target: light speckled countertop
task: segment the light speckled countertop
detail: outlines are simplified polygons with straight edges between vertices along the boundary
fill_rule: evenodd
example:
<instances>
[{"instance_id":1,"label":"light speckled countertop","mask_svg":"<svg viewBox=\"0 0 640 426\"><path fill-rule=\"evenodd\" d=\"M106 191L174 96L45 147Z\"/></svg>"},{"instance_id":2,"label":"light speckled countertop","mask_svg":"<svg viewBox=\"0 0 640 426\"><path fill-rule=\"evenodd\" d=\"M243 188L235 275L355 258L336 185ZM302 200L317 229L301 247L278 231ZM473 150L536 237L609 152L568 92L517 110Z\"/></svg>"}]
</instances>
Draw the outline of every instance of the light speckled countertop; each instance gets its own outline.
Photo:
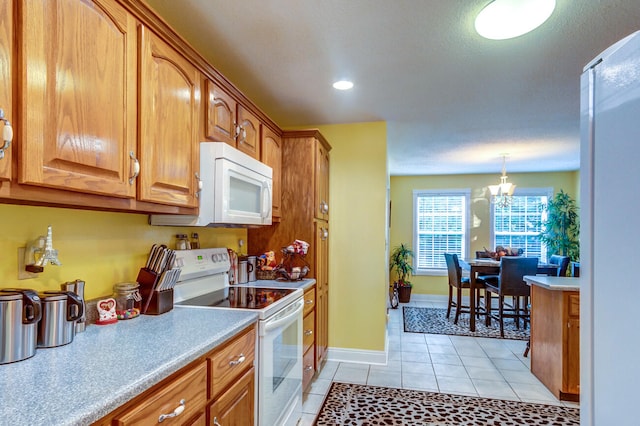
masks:
<instances>
[{"instance_id":1,"label":"light speckled countertop","mask_svg":"<svg viewBox=\"0 0 640 426\"><path fill-rule=\"evenodd\" d=\"M532 276L527 275L523 277L527 284L539 286L548 290L569 291L580 291L580 277L564 277L544 276L540 275Z\"/></svg>"},{"instance_id":2,"label":"light speckled countertop","mask_svg":"<svg viewBox=\"0 0 640 426\"><path fill-rule=\"evenodd\" d=\"M306 291L310 287L316 283L315 278L309 278L295 281L273 280L260 280L249 282L242 284L237 285L244 286L264 287L285 288L300 288Z\"/></svg>"},{"instance_id":3,"label":"light speckled countertop","mask_svg":"<svg viewBox=\"0 0 640 426\"><path fill-rule=\"evenodd\" d=\"M89 425L230 338L257 320L257 314L246 311L180 308L158 316L143 316L105 326L89 325L84 332L76 335L73 342L61 347L37 349L34 357L16 363L0 365L0 425Z\"/></svg>"}]
</instances>

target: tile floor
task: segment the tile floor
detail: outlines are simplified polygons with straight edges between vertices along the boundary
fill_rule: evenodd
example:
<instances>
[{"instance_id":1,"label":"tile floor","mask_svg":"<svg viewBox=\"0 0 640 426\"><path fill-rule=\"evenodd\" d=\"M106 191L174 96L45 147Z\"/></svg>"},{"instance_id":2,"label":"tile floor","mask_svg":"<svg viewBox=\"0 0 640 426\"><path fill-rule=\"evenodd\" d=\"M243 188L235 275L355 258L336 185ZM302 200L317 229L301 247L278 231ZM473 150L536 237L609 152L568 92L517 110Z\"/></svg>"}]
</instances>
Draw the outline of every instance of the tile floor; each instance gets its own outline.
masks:
<instances>
[{"instance_id":1,"label":"tile floor","mask_svg":"<svg viewBox=\"0 0 640 426\"><path fill-rule=\"evenodd\" d=\"M402 303L398 309L390 309L388 326L389 344L388 365L363 364L328 361L312 383L309 389L304 395L303 414L300 426L312 425L332 381L337 381L438 392L577 407L578 404L558 401L530 371L530 360L522 355L527 342L515 340L411 333L404 333L402 314ZM409 305L446 308L446 298L419 299L414 297Z\"/></svg>"}]
</instances>

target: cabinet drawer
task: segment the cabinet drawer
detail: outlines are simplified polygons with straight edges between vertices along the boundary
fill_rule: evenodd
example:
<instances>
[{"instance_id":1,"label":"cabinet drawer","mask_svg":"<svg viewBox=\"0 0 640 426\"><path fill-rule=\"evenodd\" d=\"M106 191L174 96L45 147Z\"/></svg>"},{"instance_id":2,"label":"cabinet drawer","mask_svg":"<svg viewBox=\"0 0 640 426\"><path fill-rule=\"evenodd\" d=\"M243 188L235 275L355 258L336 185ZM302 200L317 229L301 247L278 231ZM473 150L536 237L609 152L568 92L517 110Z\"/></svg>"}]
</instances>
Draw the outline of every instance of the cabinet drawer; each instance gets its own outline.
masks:
<instances>
[{"instance_id":1,"label":"cabinet drawer","mask_svg":"<svg viewBox=\"0 0 640 426\"><path fill-rule=\"evenodd\" d=\"M579 294L569 294L567 300L568 298L568 315L571 317L579 318L580 308L580 299Z\"/></svg>"},{"instance_id":2,"label":"cabinet drawer","mask_svg":"<svg viewBox=\"0 0 640 426\"><path fill-rule=\"evenodd\" d=\"M303 315L306 315L305 316L315 308L316 292L315 287L305 291L303 299L304 299L304 310Z\"/></svg>"},{"instance_id":3,"label":"cabinet drawer","mask_svg":"<svg viewBox=\"0 0 640 426\"><path fill-rule=\"evenodd\" d=\"M303 320L303 352L307 350L311 346L313 346L315 339L315 314L316 313L312 312L305 316Z\"/></svg>"},{"instance_id":4,"label":"cabinet drawer","mask_svg":"<svg viewBox=\"0 0 640 426\"><path fill-rule=\"evenodd\" d=\"M210 364L210 379L211 399L215 397L229 386L233 382L248 368L253 365L255 354L255 342L256 336L255 327L244 334L236 338L229 344L212 355L208 360Z\"/></svg>"},{"instance_id":5,"label":"cabinet drawer","mask_svg":"<svg viewBox=\"0 0 640 426\"><path fill-rule=\"evenodd\" d=\"M314 363L315 357L315 352L313 346L304 352L303 359L303 390L307 388L311 381L314 375L315 371Z\"/></svg>"},{"instance_id":6,"label":"cabinet drawer","mask_svg":"<svg viewBox=\"0 0 640 426\"><path fill-rule=\"evenodd\" d=\"M172 418L166 418L162 423L168 425L182 425L186 422L194 419L199 410L203 410L207 400L206 390L207 382L207 366L205 362L201 362L200 364L166 384L139 401L133 406L114 418L113 424L119 425L156 424L162 414L172 414L180 405L184 399L184 411Z\"/></svg>"}]
</instances>

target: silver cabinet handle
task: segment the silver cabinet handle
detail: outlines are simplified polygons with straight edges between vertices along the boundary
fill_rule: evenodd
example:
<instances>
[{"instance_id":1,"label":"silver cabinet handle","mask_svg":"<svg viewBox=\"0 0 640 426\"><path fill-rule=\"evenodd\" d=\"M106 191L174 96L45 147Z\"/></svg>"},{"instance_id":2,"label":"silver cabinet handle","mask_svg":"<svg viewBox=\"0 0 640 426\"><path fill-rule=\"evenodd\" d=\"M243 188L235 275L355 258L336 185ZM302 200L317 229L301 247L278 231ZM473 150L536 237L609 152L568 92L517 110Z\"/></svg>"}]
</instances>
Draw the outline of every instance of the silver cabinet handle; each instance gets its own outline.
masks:
<instances>
[{"instance_id":1,"label":"silver cabinet handle","mask_svg":"<svg viewBox=\"0 0 640 426\"><path fill-rule=\"evenodd\" d=\"M304 371L309 371L313 370L313 366L308 365L310 366L305 366Z\"/></svg>"},{"instance_id":2,"label":"silver cabinet handle","mask_svg":"<svg viewBox=\"0 0 640 426\"><path fill-rule=\"evenodd\" d=\"M321 228L321 238L323 241L328 239L328 229L324 228Z\"/></svg>"},{"instance_id":3,"label":"silver cabinet handle","mask_svg":"<svg viewBox=\"0 0 640 426\"><path fill-rule=\"evenodd\" d=\"M198 172L195 172L195 177L197 181L197 190L194 197L199 198L202 191L203 186L203 182L200 177Z\"/></svg>"},{"instance_id":4,"label":"silver cabinet handle","mask_svg":"<svg viewBox=\"0 0 640 426\"><path fill-rule=\"evenodd\" d=\"M313 299L306 299L305 302L305 304L310 305L314 303Z\"/></svg>"},{"instance_id":5,"label":"silver cabinet handle","mask_svg":"<svg viewBox=\"0 0 640 426\"><path fill-rule=\"evenodd\" d=\"M13 130L9 120L4 117L4 111L0 108L0 121L4 122L4 127L2 135L3 145L0 149L0 159L4 158L5 152L9 147L13 139Z\"/></svg>"},{"instance_id":6,"label":"silver cabinet handle","mask_svg":"<svg viewBox=\"0 0 640 426\"><path fill-rule=\"evenodd\" d=\"M158 423L162 422L166 419L173 418L178 416L184 411L185 407L185 399L180 399L180 404L172 413L168 414L161 414L158 419Z\"/></svg>"},{"instance_id":7,"label":"silver cabinet handle","mask_svg":"<svg viewBox=\"0 0 640 426\"><path fill-rule=\"evenodd\" d=\"M216 426L223 426L217 421L217 417L214 417L213 421L213 425Z\"/></svg>"},{"instance_id":8,"label":"silver cabinet handle","mask_svg":"<svg viewBox=\"0 0 640 426\"><path fill-rule=\"evenodd\" d=\"M134 152L130 151L129 157L133 160L132 170L133 174L131 175L129 179L129 183L132 185L139 174L140 172L140 165L139 161L135 156Z\"/></svg>"},{"instance_id":9,"label":"silver cabinet handle","mask_svg":"<svg viewBox=\"0 0 640 426\"><path fill-rule=\"evenodd\" d=\"M329 209L328 204L323 199L320 204L320 209L321 213L325 214L328 213Z\"/></svg>"},{"instance_id":10,"label":"silver cabinet handle","mask_svg":"<svg viewBox=\"0 0 640 426\"><path fill-rule=\"evenodd\" d=\"M309 336L313 334L313 331L311 330L305 330L304 333L305 336Z\"/></svg>"},{"instance_id":11,"label":"silver cabinet handle","mask_svg":"<svg viewBox=\"0 0 640 426\"><path fill-rule=\"evenodd\" d=\"M232 366L238 365L244 362L245 361L245 357L243 353L242 353L238 356L237 360L233 360L229 362L229 365Z\"/></svg>"}]
</instances>

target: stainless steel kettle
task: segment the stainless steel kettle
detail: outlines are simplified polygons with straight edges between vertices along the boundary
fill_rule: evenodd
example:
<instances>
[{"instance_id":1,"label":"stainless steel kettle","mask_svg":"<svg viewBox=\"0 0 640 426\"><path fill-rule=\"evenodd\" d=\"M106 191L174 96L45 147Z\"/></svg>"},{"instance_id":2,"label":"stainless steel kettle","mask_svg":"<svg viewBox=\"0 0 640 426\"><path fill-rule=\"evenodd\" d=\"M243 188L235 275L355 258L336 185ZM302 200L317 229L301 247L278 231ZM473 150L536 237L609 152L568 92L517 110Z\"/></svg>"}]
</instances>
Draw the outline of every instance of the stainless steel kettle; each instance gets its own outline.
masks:
<instances>
[{"instance_id":1,"label":"stainless steel kettle","mask_svg":"<svg viewBox=\"0 0 640 426\"><path fill-rule=\"evenodd\" d=\"M42 302L42 319L39 323L37 345L39 347L53 347L65 345L71 343L75 335L75 324L77 320L81 318L84 312L84 303L74 292L68 291L48 291L40 294Z\"/></svg>"},{"instance_id":2,"label":"stainless steel kettle","mask_svg":"<svg viewBox=\"0 0 640 426\"><path fill-rule=\"evenodd\" d=\"M36 352L37 324L41 317L41 303L38 295L34 290L20 289L0 289L0 364L15 362L32 357Z\"/></svg>"}]
</instances>

